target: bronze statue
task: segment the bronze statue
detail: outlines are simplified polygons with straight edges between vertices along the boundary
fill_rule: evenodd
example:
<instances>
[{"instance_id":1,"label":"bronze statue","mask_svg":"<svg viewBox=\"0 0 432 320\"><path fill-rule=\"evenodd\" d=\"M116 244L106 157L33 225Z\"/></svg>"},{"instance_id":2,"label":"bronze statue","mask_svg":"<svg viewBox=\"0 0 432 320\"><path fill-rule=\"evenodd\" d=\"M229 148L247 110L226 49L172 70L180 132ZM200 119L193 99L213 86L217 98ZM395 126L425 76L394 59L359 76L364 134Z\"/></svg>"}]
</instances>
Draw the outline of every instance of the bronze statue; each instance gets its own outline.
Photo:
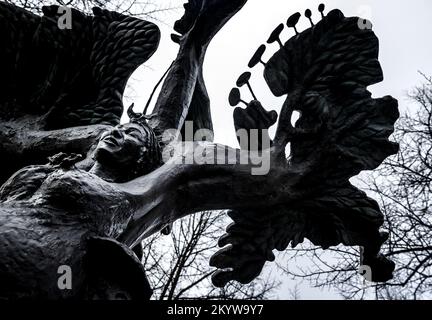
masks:
<instances>
[{"instance_id":1,"label":"bronze statue","mask_svg":"<svg viewBox=\"0 0 432 320\"><path fill-rule=\"evenodd\" d=\"M188 143L178 138L187 121L193 121L195 130L212 129L209 100L203 78L203 63L210 40L248 0L190 0L185 5L185 14L175 25L172 39L180 45L178 56L170 67L152 114L136 113L129 107L129 124L118 124L123 109L121 98L125 84L132 71L152 55L159 41L159 32L155 24L95 8L93 18L74 11L74 28L68 33L55 29L56 6L45 8L42 18L1 3L0 12L10 29L21 18L41 27L34 31L14 29L24 39L30 34L37 54L47 51L56 59L40 65L45 71L27 83L10 80L9 87L24 86L26 95L17 97L13 90L0 101L1 140L0 154L11 159L2 177L17 171L0 188L0 284L0 298L49 298L130 299L149 298L151 294L141 263L132 251L142 240L187 215L206 210L229 209L228 213L234 222L220 240L221 249L209 262L219 269L213 276L213 284L223 286L232 279L246 284L259 275L265 262L274 260L273 249L284 250L289 244L296 246L306 238L325 249L340 244L363 247L362 264L371 267L371 281L388 281L395 265L379 253L387 234L379 231L384 219L377 203L349 183L349 179L361 171L374 169L388 156L397 152L397 145L388 140L398 116L397 101L390 97L373 99L365 87L383 80L378 59L378 41L372 30L359 28L358 18L346 18L338 9L330 12L318 22L313 22L309 10L306 14L312 27L300 33L295 28L301 14L295 14L288 19L287 26L295 29L296 35L283 44L278 37L285 27L278 26L269 38L269 44L276 42L281 47L266 64L261 60L266 46L260 47L248 65L253 68L262 61L266 81L274 94L287 96L280 115L266 110L256 99L234 110L235 129L244 129L252 138L254 129L266 130L278 121L276 136L269 145L237 150L210 142L192 141L193 148L182 148ZM58 266L69 265L74 274L72 290L60 290L58 286ZM78 40L85 45L83 51L72 57L72 68L63 63L63 52ZM3 59L11 59L17 51L26 53L29 49L26 39L15 48L11 38L4 41L12 49L2 52ZM269 161L269 171L261 175L251 175L257 153ZM230 102L234 107L242 100L237 87L230 94ZM19 60L9 74L19 73L28 62ZM239 78L237 85L251 87L246 73ZM292 113L301 110L301 117L294 127L291 123ZM40 36L49 29L55 36L44 42ZM199 154L193 154L194 163L183 162L199 148ZM61 75L67 81L65 87L56 83ZM289 157L285 153L288 142L292 148ZM43 163L46 157L51 157L48 164Z\"/></svg>"}]
</instances>

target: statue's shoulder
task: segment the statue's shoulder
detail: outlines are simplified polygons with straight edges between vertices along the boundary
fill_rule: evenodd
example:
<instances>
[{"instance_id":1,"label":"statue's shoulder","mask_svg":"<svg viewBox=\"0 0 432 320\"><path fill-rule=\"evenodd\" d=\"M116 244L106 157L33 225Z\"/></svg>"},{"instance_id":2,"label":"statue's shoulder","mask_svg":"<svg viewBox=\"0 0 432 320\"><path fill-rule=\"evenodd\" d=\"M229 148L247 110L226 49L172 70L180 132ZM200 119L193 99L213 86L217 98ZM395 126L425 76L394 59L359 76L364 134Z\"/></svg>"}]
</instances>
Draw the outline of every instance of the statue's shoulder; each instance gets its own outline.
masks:
<instances>
[{"instance_id":1,"label":"statue's shoulder","mask_svg":"<svg viewBox=\"0 0 432 320\"><path fill-rule=\"evenodd\" d=\"M70 154L60 153L48 158L49 162L44 165L35 165L24 167L11 176L0 188L0 201L13 200L22 200L27 199L33 195L35 191L39 189L49 176L56 172L60 175L66 170L71 169L78 161L82 160L82 156L78 154Z\"/></svg>"},{"instance_id":2,"label":"statue's shoulder","mask_svg":"<svg viewBox=\"0 0 432 320\"><path fill-rule=\"evenodd\" d=\"M0 188L0 201L13 200L22 200L27 198L33 194L35 190L37 190L45 180L49 174L53 172L55 169L52 165L49 164L45 165L40 165L28 166L18 171L9 178Z\"/></svg>"},{"instance_id":3,"label":"statue's shoulder","mask_svg":"<svg viewBox=\"0 0 432 320\"><path fill-rule=\"evenodd\" d=\"M65 167L51 164L54 168L45 179L39 189L37 197L40 199L39 195L48 203L70 210L76 210L80 212L90 212L94 215L99 213L106 214L106 207L123 207L122 211L128 209L128 199L124 192L114 183L105 180L91 172L77 168L75 165Z\"/></svg>"}]
</instances>

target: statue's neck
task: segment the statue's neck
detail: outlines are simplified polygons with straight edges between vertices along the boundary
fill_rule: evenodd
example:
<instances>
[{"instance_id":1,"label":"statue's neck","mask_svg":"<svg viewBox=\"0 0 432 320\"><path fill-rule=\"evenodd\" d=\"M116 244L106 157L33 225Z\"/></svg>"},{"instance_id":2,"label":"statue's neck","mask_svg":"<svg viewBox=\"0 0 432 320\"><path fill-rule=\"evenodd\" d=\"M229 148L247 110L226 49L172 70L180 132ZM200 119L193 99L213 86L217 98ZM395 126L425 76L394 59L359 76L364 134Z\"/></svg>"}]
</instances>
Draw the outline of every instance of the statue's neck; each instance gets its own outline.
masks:
<instances>
[{"instance_id":1,"label":"statue's neck","mask_svg":"<svg viewBox=\"0 0 432 320\"><path fill-rule=\"evenodd\" d=\"M89 172L96 175L97 176L108 182L118 182L119 178L119 173L118 168L112 168L108 166L104 165L102 166L100 163L96 162L93 166Z\"/></svg>"}]
</instances>

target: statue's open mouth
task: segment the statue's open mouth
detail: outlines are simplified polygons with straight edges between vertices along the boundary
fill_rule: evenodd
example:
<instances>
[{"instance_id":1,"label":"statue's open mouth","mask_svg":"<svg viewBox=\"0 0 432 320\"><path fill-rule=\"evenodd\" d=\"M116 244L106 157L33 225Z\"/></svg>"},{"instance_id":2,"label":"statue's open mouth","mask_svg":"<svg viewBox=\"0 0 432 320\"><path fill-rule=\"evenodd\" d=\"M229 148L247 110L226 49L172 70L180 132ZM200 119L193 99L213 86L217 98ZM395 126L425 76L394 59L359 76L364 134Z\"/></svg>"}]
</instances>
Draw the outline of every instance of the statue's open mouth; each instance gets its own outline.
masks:
<instances>
[{"instance_id":1,"label":"statue's open mouth","mask_svg":"<svg viewBox=\"0 0 432 320\"><path fill-rule=\"evenodd\" d=\"M111 136L109 136L107 137L103 140L106 144L114 146L119 146L118 140Z\"/></svg>"}]
</instances>

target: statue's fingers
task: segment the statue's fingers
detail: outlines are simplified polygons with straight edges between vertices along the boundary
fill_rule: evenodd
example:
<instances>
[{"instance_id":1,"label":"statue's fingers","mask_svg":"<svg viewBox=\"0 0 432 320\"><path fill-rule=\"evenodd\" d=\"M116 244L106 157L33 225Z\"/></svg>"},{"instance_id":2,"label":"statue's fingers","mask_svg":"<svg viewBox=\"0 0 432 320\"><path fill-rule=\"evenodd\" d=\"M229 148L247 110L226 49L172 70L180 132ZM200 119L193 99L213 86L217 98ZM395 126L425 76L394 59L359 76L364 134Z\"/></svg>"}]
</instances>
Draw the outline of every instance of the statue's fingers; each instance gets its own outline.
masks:
<instances>
[{"instance_id":1,"label":"statue's fingers","mask_svg":"<svg viewBox=\"0 0 432 320\"><path fill-rule=\"evenodd\" d=\"M251 260L244 263L243 266L237 269L233 268L227 268L219 270L214 273L212 277L212 281L214 285L218 287L222 287L226 285L230 281L234 280L239 282L243 284L247 284L254 280L261 272L264 265L265 261L261 260L255 260L251 259Z\"/></svg>"},{"instance_id":2,"label":"statue's fingers","mask_svg":"<svg viewBox=\"0 0 432 320\"><path fill-rule=\"evenodd\" d=\"M267 111L262 105L259 101L252 101L249 105L248 111L254 118L258 120L263 124L263 128L268 128L275 124L277 120L278 115L277 115L276 111Z\"/></svg>"},{"instance_id":3,"label":"statue's fingers","mask_svg":"<svg viewBox=\"0 0 432 320\"><path fill-rule=\"evenodd\" d=\"M259 128L257 126L257 122L255 117L251 116L247 109L237 108L234 111L234 122L236 126L236 129L245 129L247 130Z\"/></svg>"},{"instance_id":4,"label":"statue's fingers","mask_svg":"<svg viewBox=\"0 0 432 320\"><path fill-rule=\"evenodd\" d=\"M237 237L230 234L225 234L220 238L218 242L218 246L222 248L226 246L230 245L233 247L239 248L243 252L253 253L257 251L257 249L253 244L244 242L244 238Z\"/></svg>"},{"instance_id":5,"label":"statue's fingers","mask_svg":"<svg viewBox=\"0 0 432 320\"><path fill-rule=\"evenodd\" d=\"M233 277L233 272L230 270L217 270L212 276L212 282L215 286L220 288L224 287L227 283L233 280L234 276Z\"/></svg>"}]
</instances>

